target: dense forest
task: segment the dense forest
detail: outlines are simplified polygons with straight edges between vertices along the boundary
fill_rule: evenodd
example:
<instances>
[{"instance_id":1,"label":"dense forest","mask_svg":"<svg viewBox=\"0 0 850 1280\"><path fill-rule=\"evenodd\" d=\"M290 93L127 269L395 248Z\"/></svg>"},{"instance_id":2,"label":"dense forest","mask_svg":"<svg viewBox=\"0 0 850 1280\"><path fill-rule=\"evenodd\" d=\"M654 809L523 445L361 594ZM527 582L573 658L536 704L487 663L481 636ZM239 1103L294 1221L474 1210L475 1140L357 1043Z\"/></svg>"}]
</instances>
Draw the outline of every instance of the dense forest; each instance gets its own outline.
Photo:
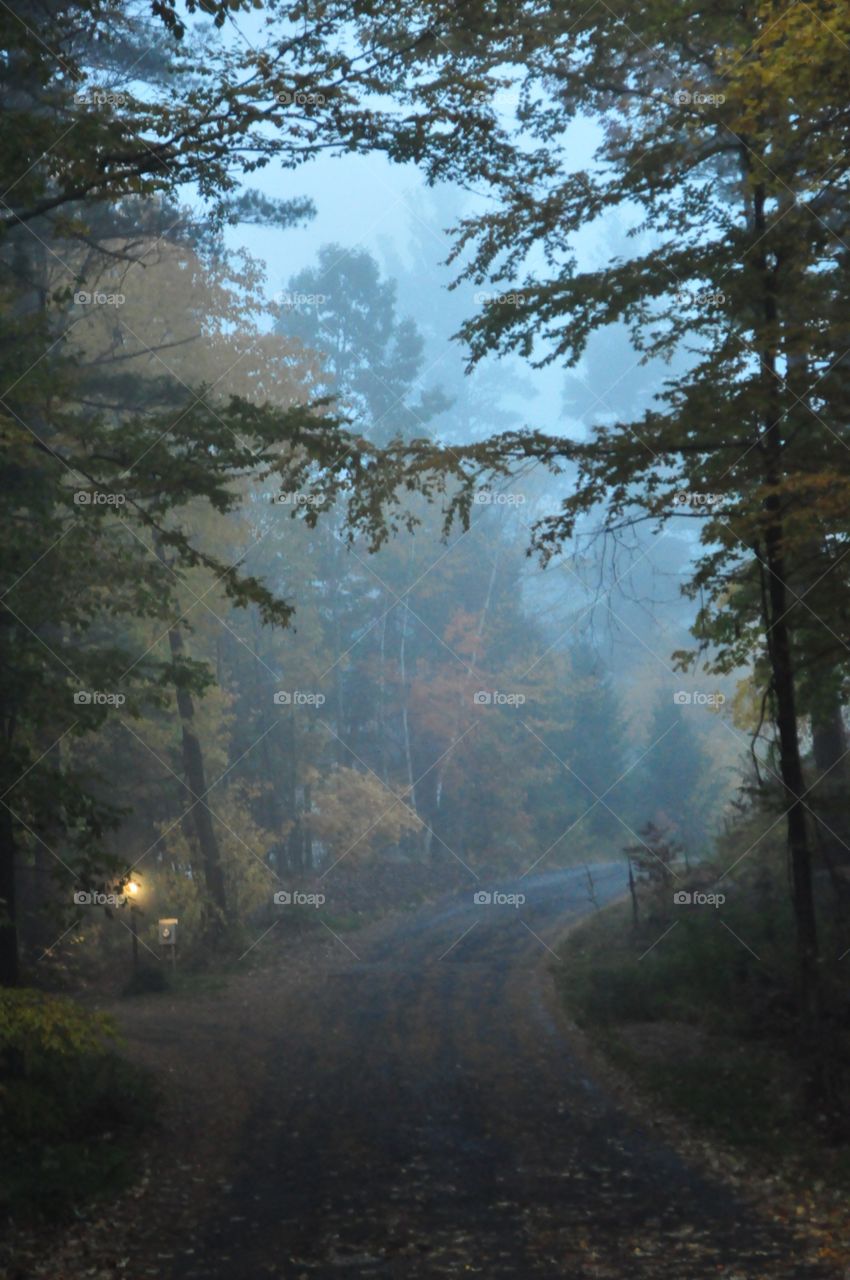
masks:
<instances>
[{"instance_id":1,"label":"dense forest","mask_svg":"<svg viewBox=\"0 0 850 1280\"><path fill-rule=\"evenodd\" d=\"M425 0L425 4L16 0L2 7L2 523L0 609L0 1139L10 1275L324 1275L339 1256L284 1232L274 1249L225 1266L210 1252L155 1273L141 1234L128 1247L129 1267L101 1258L96 1225L119 1189L130 1196L187 1074L217 1057L197 1018L223 983L253 1035L274 1021L262 983L295 982L304 961L383 963L397 928L399 976L421 970L422 1004L482 1053L476 1017L514 1037L493 1048L536 1091L511 988L483 985L463 1007L428 966L480 960L501 976L520 943L554 968L559 1015L662 1116L669 1111L756 1171L780 1165L792 1200L820 1169L822 1195L808 1204L809 1244L758 1232L660 1260L669 1226L625 1226L596 1270L542 1224L471 1255L421 1223L399 1244L368 1199L350 1253L359 1275L459 1275L472 1255L494 1276L839 1276L850 1262L850 1222L834 1218L850 1166L850 1004L846 995L850 886L847 353L850 5L843 0L723 0L700 11L662 0L634 9L515 0ZM320 988L303 1007L303 1041L275 1040L274 1061L358 1074L366 1028L418 1001L401 987L322 1009ZM293 1144L280 1159L322 1198L345 1159L314 1122L314 1157ZM374 1159L446 1179L423 1137ZM424 1114L457 1083L395 1072ZM564 1208L521 1180L509 1195L557 1220ZM393 1271L418 1231L434 1258ZM471 1238L489 1239L483 1191L471 1206ZM247 1108L257 1083L209 1081ZM150 1048L186 1029L176 1068ZM420 1028L390 1033L413 1054ZM51 1238L41 1251L29 1233L48 1222ZM521 1160L537 1160L530 1119Z\"/></svg>"}]
</instances>

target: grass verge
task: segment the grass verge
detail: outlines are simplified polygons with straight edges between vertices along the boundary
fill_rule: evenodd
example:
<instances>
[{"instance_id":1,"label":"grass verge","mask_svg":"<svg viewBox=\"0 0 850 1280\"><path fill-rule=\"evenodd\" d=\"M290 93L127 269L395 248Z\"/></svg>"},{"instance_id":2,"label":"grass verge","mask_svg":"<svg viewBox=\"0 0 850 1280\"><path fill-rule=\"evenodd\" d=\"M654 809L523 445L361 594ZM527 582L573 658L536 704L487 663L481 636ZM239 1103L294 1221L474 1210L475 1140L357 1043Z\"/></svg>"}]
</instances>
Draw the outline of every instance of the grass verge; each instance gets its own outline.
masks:
<instances>
[{"instance_id":1,"label":"grass verge","mask_svg":"<svg viewBox=\"0 0 850 1280\"><path fill-rule=\"evenodd\" d=\"M60 1221L79 1213L87 1203L115 1192L133 1181L133 1162L139 1139L155 1118L158 1100L149 1074L125 1061L115 1049L115 1032L107 1019L85 1011L67 999L27 989L0 992L0 1213L18 1220L32 1218Z\"/></svg>"},{"instance_id":2,"label":"grass verge","mask_svg":"<svg viewBox=\"0 0 850 1280\"><path fill-rule=\"evenodd\" d=\"M629 905L621 903L597 913L573 930L558 950L562 963L552 968L560 996L571 1017L612 1062L637 1084L638 1090L669 1113L686 1121L697 1133L769 1166L781 1160L842 1185L850 1184L850 1145L807 1088L808 1059L794 1034L792 957L781 942L784 931L775 917L766 922L750 903L740 902L721 917L715 909L693 908L634 930ZM847 1044L838 1042L836 1070L843 1073Z\"/></svg>"}]
</instances>

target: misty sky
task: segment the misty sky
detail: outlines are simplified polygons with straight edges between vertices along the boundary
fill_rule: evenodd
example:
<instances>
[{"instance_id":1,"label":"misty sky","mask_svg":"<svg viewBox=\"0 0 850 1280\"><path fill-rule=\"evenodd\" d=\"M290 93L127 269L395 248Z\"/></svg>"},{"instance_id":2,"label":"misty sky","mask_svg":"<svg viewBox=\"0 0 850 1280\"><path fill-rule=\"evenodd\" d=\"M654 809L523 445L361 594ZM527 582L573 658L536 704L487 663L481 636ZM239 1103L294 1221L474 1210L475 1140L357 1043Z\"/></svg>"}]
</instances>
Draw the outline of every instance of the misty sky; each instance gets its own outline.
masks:
<instances>
[{"instance_id":1,"label":"misty sky","mask_svg":"<svg viewBox=\"0 0 850 1280\"><path fill-rule=\"evenodd\" d=\"M321 156L293 172L272 164L252 176L252 185L267 195L285 199L307 196L315 203L316 216L304 226L280 231L245 225L227 230L228 246L246 248L265 265L269 297L284 288L292 276L315 265L321 247L329 243L370 252L388 277L407 272L398 292L399 311L416 319L427 340L423 385L450 384L460 376L466 354L461 344L450 339L468 310L447 289L457 270L444 265L453 241L446 230L453 220L480 205L484 197L448 185L432 191L414 164L394 165L380 154L364 156ZM593 421L631 417L647 406L669 370L642 368L624 329L595 335L581 365L568 372L556 363L540 371L517 359L508 360L517 385L504 391L504 406L517 415L517 424L579 437ZM679 594L679 583L688 574L689 547L699 531L693 521L674 520L660 538L641 533L635 571L616 582L625 560L609 578L616 617L593 615L587 619L614 670L628 668L652 651L665 665L669 655L666 638L682 632L694 610ZM573 241L579 269L596 269L616 253L629 254L625 225L620 221L588 227ZM583 608L593 589L583 592L571 571L539 584L541 606L557 614ZM590 167L599 136L597 124L578 121L568 138L571 164ZM474 384L496 372L492 358L470 375ZM554 505L565 482L552 480L547 489ZM449 438L451 413L440 420L439 430ZM509 96L502 94L501 105L506 115L513 110ZM474 308L471 286L462 299ZM591 569L587 582L596 584L597 574Z\"/></svg>"}]
</instances>

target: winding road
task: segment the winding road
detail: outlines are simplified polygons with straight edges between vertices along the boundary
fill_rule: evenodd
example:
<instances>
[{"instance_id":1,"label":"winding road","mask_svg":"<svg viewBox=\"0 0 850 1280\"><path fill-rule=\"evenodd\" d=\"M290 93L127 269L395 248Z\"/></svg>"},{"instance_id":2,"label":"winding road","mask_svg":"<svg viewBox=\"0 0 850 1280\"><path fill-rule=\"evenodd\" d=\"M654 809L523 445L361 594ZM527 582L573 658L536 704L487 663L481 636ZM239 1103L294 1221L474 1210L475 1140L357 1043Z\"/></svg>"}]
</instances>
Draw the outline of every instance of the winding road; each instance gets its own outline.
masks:
<instances>
[{"instance_id":1,"label":"winding road","mask_svg":"<svg viewBox=\"0 0 850 1280\"><path fill-rule=\"evenodd\" d=\"M453 1276L692 1280L722 1276L743 1280L828 1277L795 1260L793 1240L775 1223L762 1220L728 1190L692 1168L659 1138L632 1120L587 1076L570 1050L569 1033L551 999L550 949L572 922L591 910L584 872L562 871L486 888L493 896L524 894L526 902L476 902L470 893L408 916L370 945L358 933L346 935L337 966L267 1010L280 1038L273 1082L256 1102L242 1148L242 1165L221 1195L202 1233L203 1248L177 1265L173 1280L259 1280L271 1276L292 1278L387 1277L410 1280ZM620 895L625 887L622 867L594 868L595 892L600 904Z\"/></svg>"}]
</instances>

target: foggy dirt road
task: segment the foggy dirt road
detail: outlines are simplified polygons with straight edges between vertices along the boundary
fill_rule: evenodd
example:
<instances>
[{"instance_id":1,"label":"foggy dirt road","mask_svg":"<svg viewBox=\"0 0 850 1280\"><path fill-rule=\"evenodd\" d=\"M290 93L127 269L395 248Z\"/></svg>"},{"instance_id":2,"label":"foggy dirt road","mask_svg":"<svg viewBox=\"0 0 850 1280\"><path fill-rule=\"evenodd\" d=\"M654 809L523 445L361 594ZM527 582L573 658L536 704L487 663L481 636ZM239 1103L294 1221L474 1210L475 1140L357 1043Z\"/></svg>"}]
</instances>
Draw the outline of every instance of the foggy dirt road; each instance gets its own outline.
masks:
<instances>
[{"instance_id":1,"label":"foggy dirt road","mask_svg":"<svg viewBox=\"0 0 850 1280\"><path fill-rule=\"evenodd\" d=\"M793 1238L778 1223L763 1221L727 1189L694 1170L658 1137L624 1115L571 1054L568 1030L552 998L549 948L590 906L584 872L562 871L497 886L504 894L525 894L526 903L476 903L471 892L400 921L377 944L348 934L337 965L297 992L284 990L267 1017L280 1035L275 1081L257 1098L243 1139L241 1165L209 1214L194 1253L175 1265L174 1280L260 1280L265 1276L299 1277L551 1277L693 1280L717 1275L738 1279L828 1276L796 1259ZM614 865L595 872L596 896L602 903L623 893L624 871Z\"/></svg>"}]
</instances>

